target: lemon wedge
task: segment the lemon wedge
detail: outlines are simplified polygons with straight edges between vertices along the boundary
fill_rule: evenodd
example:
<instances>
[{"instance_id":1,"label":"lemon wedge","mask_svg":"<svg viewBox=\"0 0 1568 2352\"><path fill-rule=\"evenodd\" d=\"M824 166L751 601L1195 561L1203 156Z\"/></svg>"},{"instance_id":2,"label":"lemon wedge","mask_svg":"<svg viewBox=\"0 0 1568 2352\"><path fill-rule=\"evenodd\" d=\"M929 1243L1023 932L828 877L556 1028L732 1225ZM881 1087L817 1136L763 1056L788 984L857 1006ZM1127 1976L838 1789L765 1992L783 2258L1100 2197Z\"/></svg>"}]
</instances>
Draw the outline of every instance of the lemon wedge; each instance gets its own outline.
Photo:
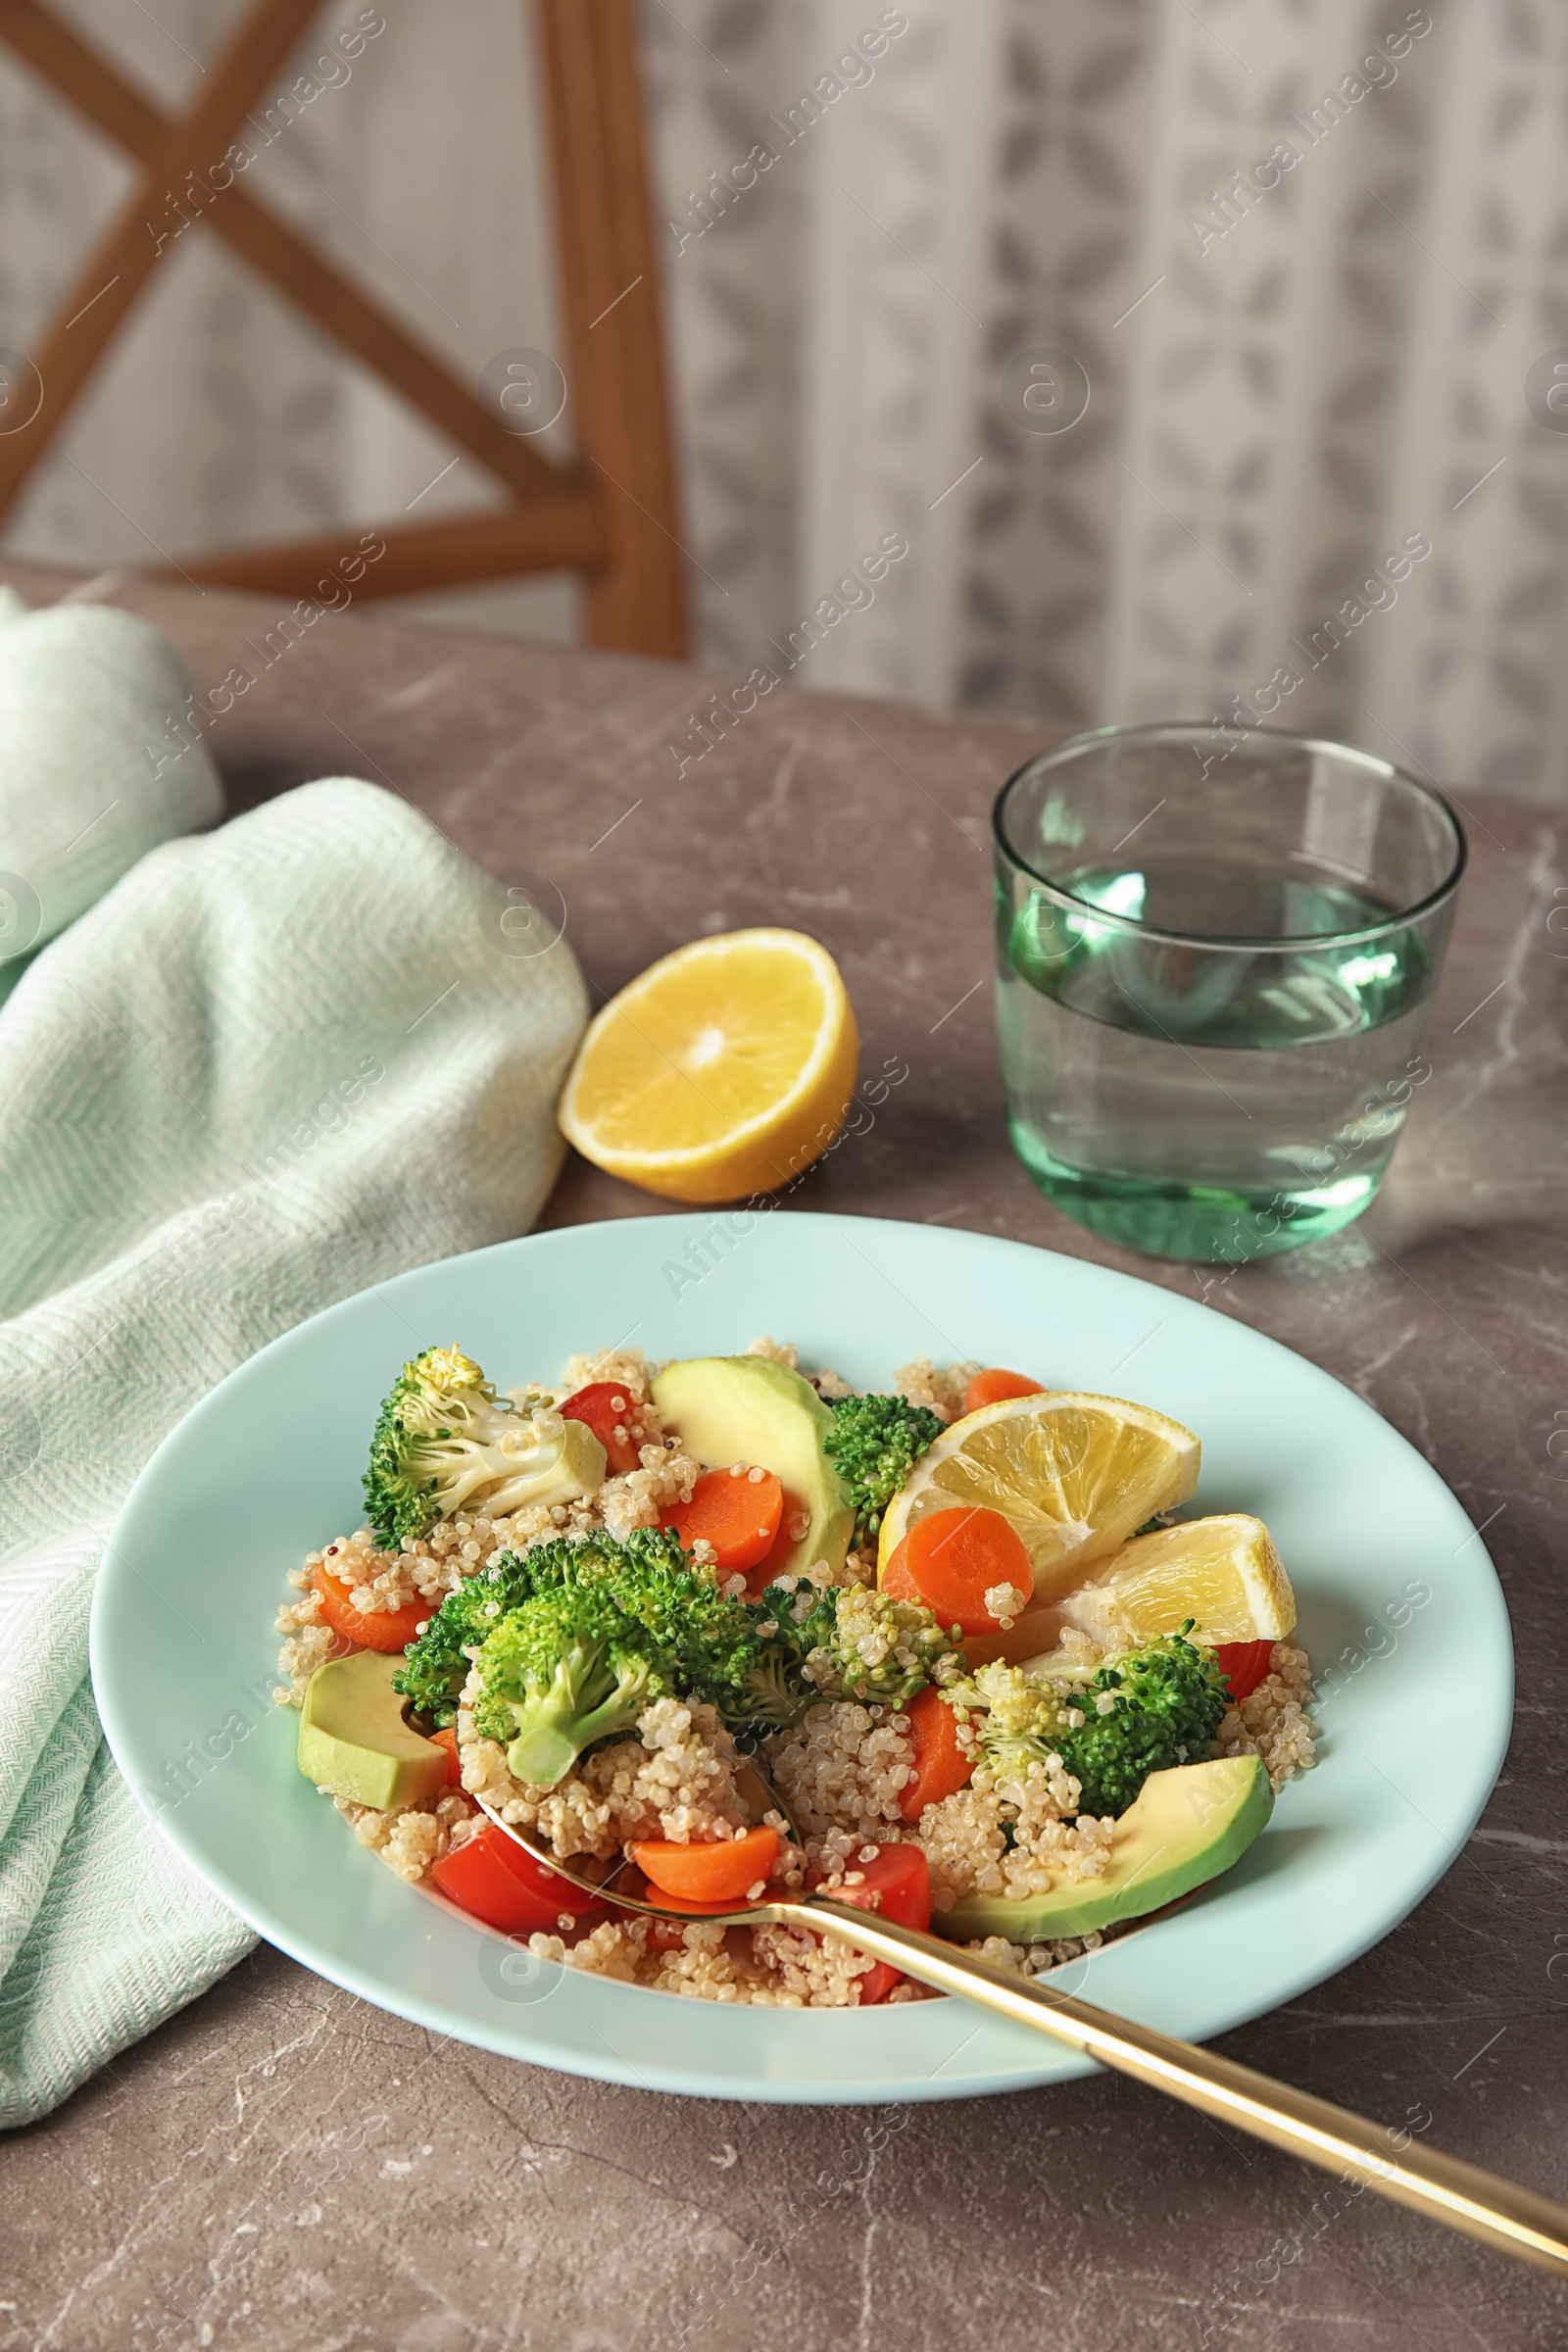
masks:
<instances>
[{"instance_id":1,"label":"lemon wedge","mask_svg":"<svg viewBox=\"0 0 1568 2352\"><path fill-rule=\"evenodd\" d=\"M1263 1522L1244 1514L1226 1514L1175 1525L1131 1541L1104 1571L1062 1603L1062 1616L1107 1649L1121 1649L1175 1632L1191 1618L1204 1642L1218 1644L1281 1639L1298 1622L1295 1597L1275 1545Z\"/></svg>"},{"instance_id":2,"label":"lemon wedge","mask_svg":"<svg viewBox=\"0 0 1568 2352\"><path fill-rule=\"evenodd\" d=\"M644 1189L688 1203L716 1203L775 1190L820 1156L842 1129L855 1081L858 1043L853 1009L835 961L816 941L789 929L755 928L698 940L654 963L599 1012L586 1033L559 1102L558 1121L568 1141L593 1163Z\"/></svg>"},{"instance_id":3,"label":"lemon wedge","mask_svg":"<svg viewBox=\"0 0 1568 2352\"><path fill-rule=\"evenodd\" d=\"M1013 1525L1028 1548L1036 1574L1032 1608L1059 1598L1125 1544L1137 1526L1193 1494L1201 1451L1194 1433L1151 1408L1114 1398L1075 1393L1046 1393L1000 1400L953 1424L930 1447L885 1514L879 1544L879 1571L914 1521L935 1509L978 1505L998 1510Z\"/></svg>"}]
</instances>

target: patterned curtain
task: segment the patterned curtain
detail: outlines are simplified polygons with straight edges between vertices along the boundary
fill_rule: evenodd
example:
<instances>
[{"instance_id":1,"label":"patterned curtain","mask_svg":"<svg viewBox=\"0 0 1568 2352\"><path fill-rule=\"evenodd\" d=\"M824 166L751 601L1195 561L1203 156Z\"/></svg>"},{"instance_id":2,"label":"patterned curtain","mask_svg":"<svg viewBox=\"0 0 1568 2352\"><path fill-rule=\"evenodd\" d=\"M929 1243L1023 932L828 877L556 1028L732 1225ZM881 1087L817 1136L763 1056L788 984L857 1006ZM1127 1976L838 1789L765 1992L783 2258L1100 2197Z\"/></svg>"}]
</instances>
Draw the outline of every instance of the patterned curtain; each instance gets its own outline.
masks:
<instances>
[{"instance_id":1,"label":"patterned curtain","mask_svg":"<svg viewBox=\"0 0 1568 2352\"><path fill-rule=\"evenodd\" d=\"M695 590L706 655L720 674L787 662L799 681L1035 713L1045 730L1162 714L1240 714L1348 736L1469 790L1568 796L1568 664L1561 660L1568 537L1568 12L1552 0L643 0ZM467 460L426 489L451 455L195 237L6 534L12 549L98 563L361 516L430 514L491 496ZM266 160L267 185L469 373L503 346L551 339L549 267L518 0L471 0L458 13L382 0L387 33ZM0 70L0 343L23 345L123 175L15 70ZM97 0L73 11L172 103L240 0ZM570 599L542 586L513 596L503 618L564 631Z\"/></svg>"},{"instance_id":2,"label":"patterned curtain","mask_svg":"<svg viewBox=\"0 0 1568 2352\"><path fill-rule=\"evenodd\" d=\"M1568 797L1568 666L1559 656L1568 576L1568 16L1554 0L968 0L958 8L717 0L669 13L649 4L698 592L710 654L742 669L813 610L828 629L800 664L800 680L1034 712L1050 727L1241 710L1275 724L1339 733L1466 788ZM911 551L861 606L850 567L890 528ZM1062 398L1030 417L1007 371L1041 364ZM738 170L760 141L775 158L760 172ZM873 61L864 36L901 22Z\"/></svg>"}]
</instances>

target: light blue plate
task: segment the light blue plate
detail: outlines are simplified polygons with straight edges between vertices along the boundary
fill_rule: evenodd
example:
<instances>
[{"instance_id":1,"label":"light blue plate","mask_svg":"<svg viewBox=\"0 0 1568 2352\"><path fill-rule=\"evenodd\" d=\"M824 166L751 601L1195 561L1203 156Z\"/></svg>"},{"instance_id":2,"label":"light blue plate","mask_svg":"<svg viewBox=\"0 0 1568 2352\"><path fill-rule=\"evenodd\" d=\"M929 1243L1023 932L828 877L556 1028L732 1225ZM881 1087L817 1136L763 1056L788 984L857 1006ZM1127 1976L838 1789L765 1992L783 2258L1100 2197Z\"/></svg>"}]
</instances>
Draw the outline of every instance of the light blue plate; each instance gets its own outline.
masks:
<instances>
[{"instance_id":1,"label":"light blue plate","mask_svg":"<svg viewBox=\"0 0 1568 2352\"><path fill-rule=\"evenodd\" d=\"M1403 1918L1452 1862L1482 1811L1504 1755L1513 1694L1510 1629L1492 1564L1460 1507L1423 1458L1347 1389L1279 1345L1191 1300L1097 1266L996 1239L926 1226L778 1212L758 1217L659 1216L548 1233L424 1268L345 1302L286 1335L225 1380L163 1444L125 1503L96 1589L91 1670L107 1735L121 1768L190 1866L269 1940L342 1986L440 2034L568 2072L675 2092L789 2102L904 2101L1009 2090L1091 2071L1077 2059L955 1999L852 2012L784 2012L691 2002L540 1964L392 1875L294 1770L295 1715L270 1705L285 1572L311 1548L360 1524L360 1472L378 1402L403 1360L427 1345L462 1343L503 1386L556 1375L570 1350L625 1343L659 1357L738 1350L761 1333L796 1341L804 1362L875 1386L915 1353L1010 1365L1058 1386L1146 1399L1199 1432L1204 1455L1197 1509L1255 1511L1272 1528L1300 1600L1302 1636L1321 1673L1339 1660L1317 1771L1285 1788L1269 1828L1237 1869L1176 1913L1067 1972L1071 1986L1108 2009L1200 2041L1286 2001L1353 1960Z\"/></svg>"}]
</instances>

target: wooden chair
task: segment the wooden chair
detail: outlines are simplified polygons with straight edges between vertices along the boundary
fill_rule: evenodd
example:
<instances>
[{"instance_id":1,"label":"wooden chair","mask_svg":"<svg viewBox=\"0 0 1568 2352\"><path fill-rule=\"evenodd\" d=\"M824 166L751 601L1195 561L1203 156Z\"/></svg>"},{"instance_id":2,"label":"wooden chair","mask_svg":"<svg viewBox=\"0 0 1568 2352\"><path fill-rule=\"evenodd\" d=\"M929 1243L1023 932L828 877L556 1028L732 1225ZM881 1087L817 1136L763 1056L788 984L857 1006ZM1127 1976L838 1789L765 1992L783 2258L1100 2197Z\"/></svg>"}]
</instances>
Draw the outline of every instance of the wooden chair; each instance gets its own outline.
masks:
<instances>
[{"instance_id":1,"label":"wooden chair","mask_svg":"<svg viewBox=\"0 0 1568 2352\"><path fill-rule=\"evenodd\" d=\"M545 71L569 408L577 458L554 465L432 352L235 176L216 189L217 167L246 115L304 35L320 0L258 0L202 77L189 112L165 117L94 46L39 0L0 0L0 39L141 167L141 178L66 294L35 354L37 409L28 423L0 436L0 521L14 505L156 269L159 247L149 223L169 218L171 191L280 292L506 486L512 502L501 510L386 530L386 553L361 579L358 593L385 596L541 571L573 570L585 576L585 634L594 645L680 658L689 650L675 477L632 0L532 0ZM342 531L327 538L194 556L177 570L206 585L308 597L326 564L342 552Z\"/></svg>"}]
</instances>

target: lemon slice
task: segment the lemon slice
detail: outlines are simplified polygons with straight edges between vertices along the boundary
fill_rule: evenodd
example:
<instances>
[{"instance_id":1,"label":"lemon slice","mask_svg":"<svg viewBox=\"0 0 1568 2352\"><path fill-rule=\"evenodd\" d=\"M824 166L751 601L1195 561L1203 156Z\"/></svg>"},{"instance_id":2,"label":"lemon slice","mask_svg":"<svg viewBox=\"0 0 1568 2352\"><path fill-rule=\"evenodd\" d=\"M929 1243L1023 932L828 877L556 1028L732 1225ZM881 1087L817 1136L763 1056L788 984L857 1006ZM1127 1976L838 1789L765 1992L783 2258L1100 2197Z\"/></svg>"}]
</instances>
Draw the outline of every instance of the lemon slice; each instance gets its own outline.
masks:
<instances>
[{"instance_id":1,"label":"lemon slice","mask_svg":"<svg viewBox=\"0 0 1568 2352\"><path fill-rule=\"evenodd\" d=\"M858 1043L854 1015L838 967L820 944L793 930L757 928L702 939L659 960L621 991L590 1023L561 1099L557 1119L567 1140L597 1165L651 1192L694 1204L726 1201L777 1189L820 1155L842 1129L855 1080Z\"/></svg>"},{"instance_id":2,"label":"lemon slice","mask_svg":"<svg viewBox=\"0 0 1568 2352\"><path fill-rule=\"evenodd\" d=\"M915 1520L932 1510L963 1505L993 1507L1009 1520L1028 1546L1035 1571L1034 1608L1059 1597L1121 1546L1140 1524L1193 1494L1200 1465L1200 1442L1188 1429L1151 1408L1114 1398L1072 1393L1046 1393L998 1401L953 1424L922 1457L883 1518L879 1548L880 1569Z\"/></svg>"},{"instance_id":3,"label":"lemon slice","mask_svg":"<svg viewBox=\"0 0 1568 2352\"><path fill-rule=\"evenodd\" d=\"M1273 1541L1262 1521L1243 1514L1228 1514L1179 1524L1131 1541L1105 1571L1062 1603L1062 1615L1105 1648L1120 1649L1177 1631L1191 1618L1206 1642L1227 1643L1281 1639L1298 1620L1294 1594Z\"/></svg>"}]
</instances>

